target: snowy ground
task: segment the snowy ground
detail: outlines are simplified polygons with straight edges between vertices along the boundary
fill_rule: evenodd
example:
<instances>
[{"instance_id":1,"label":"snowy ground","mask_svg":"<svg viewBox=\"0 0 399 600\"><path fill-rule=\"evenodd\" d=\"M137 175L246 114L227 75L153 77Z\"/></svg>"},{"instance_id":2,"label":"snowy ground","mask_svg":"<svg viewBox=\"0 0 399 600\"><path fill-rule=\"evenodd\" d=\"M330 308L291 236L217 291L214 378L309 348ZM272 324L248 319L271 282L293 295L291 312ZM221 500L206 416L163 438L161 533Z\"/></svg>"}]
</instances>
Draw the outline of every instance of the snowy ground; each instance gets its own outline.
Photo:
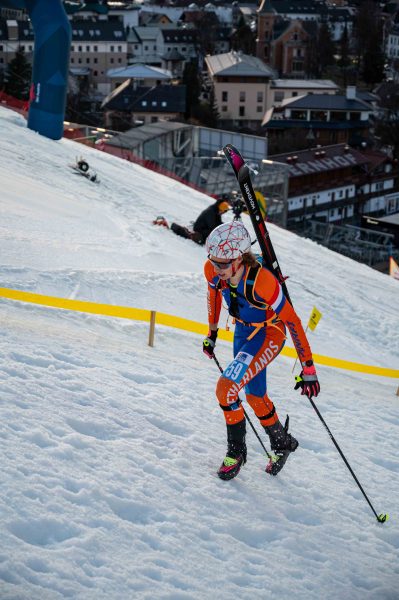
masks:
<instances>
[{"instance_id":1,"label":"snowy ground","mask_svg":"<svg viewBox=\"0 0 399 600\"><path fill-rule=\"evenodd\" d=\"M148 324L62 311L0 299L0 412L0 452L2 468L0 491L0 600L117 600L124 599L201 600L205 599L394 600L398 598L399 397L395 396L398 381L319 366L322 391L317 404L378 513L389 512L390 520L382 526L377 521L309 403L293 391L292 360L281 356L269 370L269 390L283 419L287 411L301 446L276 479L264 474L266 460L254 435L248 432L249 461L236 480L222 483L214 474L225 453L224 419L213 395L218 373L215 365L201 354L201 337L158 326L154 348L148 347ZM0 286L71 298L151 309L206 322L205 287L202 272L205 250L150 223L159 214L186 225L209 203L209 198L145 169L64 140L54 143L27 130L21 117L0 107L0 251ZM297 310L305 324L314 305L324 314L316 331L308 335L314 352L382 367L399 368L398 281L273 226L269 228ZM98 186L73 173L67 166L82 154L101 177ZM217 349L220 361L225 365L231 356L231 344L220 342Z\"/></svg>"}]
</instances>

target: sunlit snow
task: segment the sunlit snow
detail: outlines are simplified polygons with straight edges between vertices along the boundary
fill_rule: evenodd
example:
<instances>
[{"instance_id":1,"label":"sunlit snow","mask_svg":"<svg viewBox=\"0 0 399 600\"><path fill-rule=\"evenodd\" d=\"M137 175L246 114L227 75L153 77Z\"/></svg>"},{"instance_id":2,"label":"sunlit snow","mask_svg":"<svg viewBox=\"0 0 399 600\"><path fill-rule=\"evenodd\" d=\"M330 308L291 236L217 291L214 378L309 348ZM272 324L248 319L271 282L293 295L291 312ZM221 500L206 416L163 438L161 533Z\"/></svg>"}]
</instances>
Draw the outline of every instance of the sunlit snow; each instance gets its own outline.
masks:
<instances>
[{"instance_id":1,"label":"sunlit snow","mask_svg":"<svg viewBox=\"0 0 399 600\"><path fill-rule=\"evenodd\" d=\"M0 600L209 600L397 600L399 585L399 400L396 380L327 367L318 366L321 389L318 407L378 513L390 513L390 521L379 525L309 402L294 391L293 360L281 355L269 369L269 392L283 421L288 411L292 430L301 444L277 478L263 472L267 461L256 438L248 427L248 462L234 481L222 482L215 475L226 449L224 418L215 398L217 367L202 354L202 339L198 335L157 326L154 348L148 346L148 324L47 308L0 298L0 447L2 471L0 493ZM52 142L28 130L22 117L0 107L0 286L67 298L156 310L206 323L206 287L202 272L205 249L151 224L157 214L187 226L211 201L208 197L153 172L67 140ZM314 353L394 369L399 365L398 281L270 224L270 232L297 311L305 324L314 305L324 314L315 332L308 332ZM97 185L68 168L82 154L101 179ZM232 344L220 341L215 349L223 366L232 356ZM248 413L261 433L249 406Z\"/></svg>"}]
</instances>

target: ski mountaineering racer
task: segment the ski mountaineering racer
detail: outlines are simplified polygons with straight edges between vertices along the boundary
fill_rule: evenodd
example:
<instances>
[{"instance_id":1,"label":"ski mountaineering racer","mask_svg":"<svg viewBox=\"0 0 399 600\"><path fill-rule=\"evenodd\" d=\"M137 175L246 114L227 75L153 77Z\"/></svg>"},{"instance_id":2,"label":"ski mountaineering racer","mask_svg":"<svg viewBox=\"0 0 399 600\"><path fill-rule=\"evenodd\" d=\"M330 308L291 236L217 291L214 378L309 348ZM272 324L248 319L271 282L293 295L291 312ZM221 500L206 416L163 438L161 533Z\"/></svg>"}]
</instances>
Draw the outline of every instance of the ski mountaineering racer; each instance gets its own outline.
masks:
<instances>
[{"instance_id":1,"label":"ski mountaineering racer","mask_svg":"<svg viewBox=\"0 0 399 600\"><path fill-rule=\"evenodd\" d=\"M250 234L239 219L217 226L206 240L208 258L203 269L208 285L207 301L209 328L208 335L203 342L203 352L212 359L218 332L218 324L223 298L226 303L230 314L235 321L234 344L234 358L223 372L216 386L217 399L224 413L227 429L227 453L218 471L218 476L225 480L235 477L246 460L247 452L245 440L246 424L244 412L238 394L244 387L247 401L254 411L269 437L275 460L267 466L266 471L275 476L284 465L290 453L296 450L298 442L288 431L288 418L284 427L280 422L274 405L267 393L267 367L283 349L288 329L301 361L302 371L295 387L310 398L319 394L320 388L309 344L299 317L284 295L280 284L274 275L260 263L252 252Z\"/></svg>"}]
</instances>

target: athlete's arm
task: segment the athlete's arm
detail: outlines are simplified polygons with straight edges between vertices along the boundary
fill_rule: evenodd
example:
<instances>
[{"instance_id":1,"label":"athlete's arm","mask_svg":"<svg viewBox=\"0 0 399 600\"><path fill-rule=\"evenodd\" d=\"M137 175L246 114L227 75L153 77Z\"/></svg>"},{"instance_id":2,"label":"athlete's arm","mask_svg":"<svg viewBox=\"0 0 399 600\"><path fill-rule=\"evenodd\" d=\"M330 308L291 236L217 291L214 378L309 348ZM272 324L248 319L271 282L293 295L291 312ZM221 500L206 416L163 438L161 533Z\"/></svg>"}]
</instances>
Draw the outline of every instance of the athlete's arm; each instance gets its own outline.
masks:
<instances>
[{"instance_id":1,"label":"athlete's arm","mask_svg":"<svg viewBox=\"0 0 399 600\"><path fill-rule=\"evenodd\" d=\"M214 268L208 259L204 266L204 271L205 277L208 283L207 300L208 317L209 327L211 331L216 331L218 327L218 323L220 315L222 303L221 291L219 290L215 281L216 274Z\"/></svg>"},{"instance_id":2,"label":"athlete's arm","mask_svg":"<svg viewBox=\"0 0 399 600\"><path fill-rule=\"evenodd\" d=\"M304 330L300 319L292 306L285 296L280 284L274 275L266 269L262 268L257 277L254 290L273 310L279 318L288 328L293 342L302 363L312 360L312 353Z\"/></svg>"}]
</instances>

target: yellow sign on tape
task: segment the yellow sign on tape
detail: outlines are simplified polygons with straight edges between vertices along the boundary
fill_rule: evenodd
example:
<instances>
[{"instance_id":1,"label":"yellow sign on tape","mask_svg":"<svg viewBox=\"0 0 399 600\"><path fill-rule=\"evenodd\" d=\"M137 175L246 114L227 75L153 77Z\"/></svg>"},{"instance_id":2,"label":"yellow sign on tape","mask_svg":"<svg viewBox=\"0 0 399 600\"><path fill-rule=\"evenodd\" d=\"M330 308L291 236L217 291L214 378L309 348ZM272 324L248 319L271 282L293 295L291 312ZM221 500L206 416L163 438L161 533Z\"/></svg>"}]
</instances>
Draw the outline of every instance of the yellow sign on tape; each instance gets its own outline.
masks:
<instances>
[{"instance_id":1,"label":"yellow sign on tape","mask_svg":"<svg viewBox=\"0 0 399 600\"><path fill-rule=\"evenodd\" d=\"M314 306L311 315L309 319L308 326L312 331L314 331L316 327L322 316L322 313L315 307Z\"/></svg>"}]
</instances>

